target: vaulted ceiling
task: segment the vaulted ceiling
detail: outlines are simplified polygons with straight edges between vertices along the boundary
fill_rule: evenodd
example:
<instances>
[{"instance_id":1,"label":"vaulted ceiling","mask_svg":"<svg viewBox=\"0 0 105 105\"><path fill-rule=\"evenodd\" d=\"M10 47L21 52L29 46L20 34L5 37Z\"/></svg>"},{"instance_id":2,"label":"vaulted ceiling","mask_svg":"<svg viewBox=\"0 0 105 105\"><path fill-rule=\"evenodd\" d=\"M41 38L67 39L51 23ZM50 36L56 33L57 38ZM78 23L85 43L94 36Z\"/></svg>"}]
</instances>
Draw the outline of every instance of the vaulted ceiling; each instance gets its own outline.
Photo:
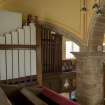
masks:
<instances>
[{"instance_id":1,"label":"vaulted ceiling","mask_svg":"<svg viewBox=\"0 0 105 105\"><path fill-rule=\"evenodd\" d=\"M82 39L84 39L84 33L82 33L83 23L83 13L80 11L83 3L81 2L84 0L0 0L0 9L12 10L13 11L21 12L25 15L29 13L34 14L32 15L36 15L41 19L47 21L61 27L66 30L73 33L79 38ZM94 0L87 0L88 2L88 10L89 10L92 3L90 3ZM91 17L91 12L88 11L87 21L89 21L86 23L89 23L90 15Z\"/></svg>"}]
</instances>

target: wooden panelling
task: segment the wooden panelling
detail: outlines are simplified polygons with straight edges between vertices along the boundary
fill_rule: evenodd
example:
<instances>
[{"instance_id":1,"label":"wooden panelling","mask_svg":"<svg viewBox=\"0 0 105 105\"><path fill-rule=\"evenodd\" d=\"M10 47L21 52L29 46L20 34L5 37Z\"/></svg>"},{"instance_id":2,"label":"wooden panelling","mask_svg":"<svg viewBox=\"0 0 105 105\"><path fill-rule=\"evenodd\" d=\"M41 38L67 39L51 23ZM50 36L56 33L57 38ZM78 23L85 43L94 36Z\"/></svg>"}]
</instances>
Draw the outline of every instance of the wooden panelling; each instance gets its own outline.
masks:
<instances>
[{"instance_id":1,"label":"wooden panelling","mask_svg":"<svg viewBox=\"0 0 105 105\"><path fill-rule=\"evenodd\" d=\"M63 60L62 63L62 72L65 72L76 71L76 60Z\"/></svg>"},{"instance_id":2,"label":"wooden panelling","mask_svg":"<svg viewBox=\"0 0 105 105\"><path fill-rule=\"evenodd\" d=\"M68 91L69 92L73 90L75 88L76 84L75 82L76 78L76 72L67 72L65 73L51 73L47 74L49 73L43 75L44 81L44 85L49 88L55 91L59 92L63 92ZM69 86L67 90L64 86L65 82L65 80L68 80L69 84Z\"/></svg>"}]
</instances>

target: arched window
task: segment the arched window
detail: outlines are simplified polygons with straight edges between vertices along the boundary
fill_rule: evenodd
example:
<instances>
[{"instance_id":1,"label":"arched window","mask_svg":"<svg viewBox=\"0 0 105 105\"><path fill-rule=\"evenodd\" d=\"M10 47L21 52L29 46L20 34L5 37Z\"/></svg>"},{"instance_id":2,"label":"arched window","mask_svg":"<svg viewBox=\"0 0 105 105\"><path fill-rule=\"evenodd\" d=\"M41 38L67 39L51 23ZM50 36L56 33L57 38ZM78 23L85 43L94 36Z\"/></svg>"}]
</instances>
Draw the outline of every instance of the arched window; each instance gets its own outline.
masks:
<instances>
[{"instance_id":1,"label":"arched window","mask_svg":"<svg viewBox=\"0 0 105 105\"><path fill-rule=\"evenodd\" d=\"M66 41L66 59L75 59L75 56L70 52L80 52L80 49L79 44L78 46L75 42L71 41Z\"/></svg>"}]
</instances>

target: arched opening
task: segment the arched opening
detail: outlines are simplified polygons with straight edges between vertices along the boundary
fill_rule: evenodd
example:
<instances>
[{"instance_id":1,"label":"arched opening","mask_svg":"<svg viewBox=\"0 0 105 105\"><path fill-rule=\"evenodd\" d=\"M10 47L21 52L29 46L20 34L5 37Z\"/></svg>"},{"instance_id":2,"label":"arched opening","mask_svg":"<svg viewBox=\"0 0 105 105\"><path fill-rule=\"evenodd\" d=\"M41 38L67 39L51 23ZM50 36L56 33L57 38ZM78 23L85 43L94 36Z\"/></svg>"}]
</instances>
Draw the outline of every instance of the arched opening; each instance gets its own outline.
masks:
<instances>
[{"instance_id":1,"label":"arched opening","mask_svg":"<svg viewBox=\"0 0 105 105\"><path fill-rule=\"evenodd\" d=\"M80 52L81 48L81 45L75 41L70 38L68 38L65 36L63 36L62 41L62 60L75 60L76 58L74 54L71 52Z\"/></svg>"}]
</instances>

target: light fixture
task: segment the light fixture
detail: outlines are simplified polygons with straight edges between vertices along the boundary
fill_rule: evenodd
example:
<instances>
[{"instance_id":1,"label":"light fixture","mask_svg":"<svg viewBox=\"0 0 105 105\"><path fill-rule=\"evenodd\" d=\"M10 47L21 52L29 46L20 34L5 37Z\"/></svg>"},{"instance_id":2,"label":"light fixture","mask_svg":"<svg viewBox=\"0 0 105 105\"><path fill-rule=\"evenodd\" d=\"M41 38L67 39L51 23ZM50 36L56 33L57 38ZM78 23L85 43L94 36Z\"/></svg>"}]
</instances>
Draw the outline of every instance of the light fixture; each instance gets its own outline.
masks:
<instances>
[{"instance_id":1,"label":"light fixture","mask_svg":"<svg viewBox=\"0 0 105 105\"><path fill-rule=\"evenodd\" d=\"M81 11L86 12L87 10L87 8L86 7L82 7Z\"/></svg>"},{"instance_id":2,"label":"light fixture","mask_svg":"<svg viewBox=\"0 0 105 105\"><path fill-rule=\"evenodd\" d=\"M101 16L103 13L101 9L99 8L96 12L97 16Z\"/></svg>"},{"instance_id":3,"label":"light fixture","mask_svg":"<svg viewBox=\"0 0 105 105\"><path fill-rule=\"evenodd\" d=\"M67 90L69 87L69 83L68 79L66 79L64 85L64 86Z\"/></svg>"},{"instance_id":4,"label":"light fixture","mask_svg":"<svg viewBox=\"0 0 105 105\"><path fill-rule=\"evenodd\" d=\"M92 8L95 12L98 11L99 7L99 3L98 5L97 0L95 0L95 2Z\"/></svg>"},{"instance_id":5,"label":"light fixture","mask_svg":"<svg viewBox=\"0 0 105 105\"><path fill-rule=\"evenodd\" d=\"M103 14L101 8L100 4L100 0L98 0L98 3L97 0L95 0L95 2L92 8L95 12L96 12L97 16L101 16Z\"/></svg>"},{"instance_id":6,"label":"light fixture","mask_svg":"<svg viewBox=\"0 0 105 105\"><path fill-rule=\"evenodd\" d=\"M86 4L86 0L83 0L83 8L82 6L81 11L83 11L85 13L87 11Z\"/></svg>"}]
</instances>

